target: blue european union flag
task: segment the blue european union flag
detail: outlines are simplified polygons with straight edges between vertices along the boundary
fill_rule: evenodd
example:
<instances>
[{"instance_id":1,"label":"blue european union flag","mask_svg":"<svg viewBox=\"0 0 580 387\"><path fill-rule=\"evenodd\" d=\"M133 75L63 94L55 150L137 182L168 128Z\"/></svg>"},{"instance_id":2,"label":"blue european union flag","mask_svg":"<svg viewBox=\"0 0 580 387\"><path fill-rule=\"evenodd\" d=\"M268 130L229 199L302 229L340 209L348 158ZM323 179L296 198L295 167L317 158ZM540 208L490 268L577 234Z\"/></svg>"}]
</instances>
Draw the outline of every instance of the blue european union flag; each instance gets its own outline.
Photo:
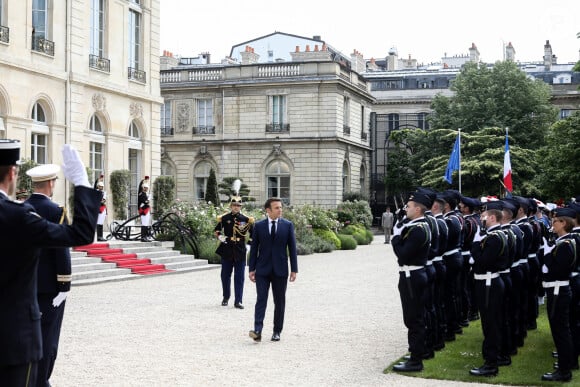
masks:
<instances>
[{"instance_id":1,"label":"blue european union flag","mask_svg":"<svg viewBox=\"0 0 580 387\"><path fill-rule=\"evenodd\" d=\"M449 159L447 167L445 173L444 180L451 184L452 184L452 174L454 170L459 170L460 164L460 146L459 135L458 135L455 142L452 152Z\"/></svg>"}]
</instances>

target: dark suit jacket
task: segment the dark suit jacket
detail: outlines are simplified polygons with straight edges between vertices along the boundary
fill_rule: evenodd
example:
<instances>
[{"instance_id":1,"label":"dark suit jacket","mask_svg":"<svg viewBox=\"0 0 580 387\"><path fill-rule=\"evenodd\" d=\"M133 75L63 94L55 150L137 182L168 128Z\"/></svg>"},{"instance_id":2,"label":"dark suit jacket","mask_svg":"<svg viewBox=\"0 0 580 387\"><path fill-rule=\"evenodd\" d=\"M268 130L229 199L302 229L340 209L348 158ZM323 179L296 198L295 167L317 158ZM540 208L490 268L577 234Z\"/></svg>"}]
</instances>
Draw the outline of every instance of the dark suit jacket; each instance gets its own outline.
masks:
<instances>
[{"instance_id":1,"label":"dark suit jacket","mask_svg":"<svg viewBox=\"0 0 580 387\"><path fill-rule=\"evenodd\" d=\"M290 261L291 272L298 272L296 243L294 227L293 223L285 219L280 218L277 223L276 235L274 240L271 238L268 221L268 217L256 223L253 230L250 254L249 271L255 271L258 276L267 276L273 274L280 277L289 277L288 264L288 258Z\"/></svg>"},{"instance_id":2,"label":"dark suit jacket","mask_svg":"<svg viewBox=\"0 0 580 387\"><path fill-rule=\"evenodd\" d=\"M58 275L71 276L71 265L70 250L67 246L63 248L56 248L42 249L39 254L38 277L38 293L53 294L69 291L71 283L70 281L58 281ZM65 213L63 219L63 213L65 209L54 202L48 197L42 194L38 194L34 193L27 199L27 203L31 204L39 215L53 223L59 223L68 224L68 220Z\"/></svg>"},{"instance_id":3,"label":"dark suit jacket","mask_svg":"<svg viewBox=\"0 0 580 387\"><path fill-rule=\"evenodd\" d=\"M93 241L100 202L102 194L92 188L75 187L73 226L55 224L39 216L30 204L12 201L0 192L0 242L2 249L0 260L2 267L0 271L0 366L25 364L31 361L37 361L42 357L41 317L37 300L37 269L39 248L85 245Z\"/></svg>"}]
</instances>

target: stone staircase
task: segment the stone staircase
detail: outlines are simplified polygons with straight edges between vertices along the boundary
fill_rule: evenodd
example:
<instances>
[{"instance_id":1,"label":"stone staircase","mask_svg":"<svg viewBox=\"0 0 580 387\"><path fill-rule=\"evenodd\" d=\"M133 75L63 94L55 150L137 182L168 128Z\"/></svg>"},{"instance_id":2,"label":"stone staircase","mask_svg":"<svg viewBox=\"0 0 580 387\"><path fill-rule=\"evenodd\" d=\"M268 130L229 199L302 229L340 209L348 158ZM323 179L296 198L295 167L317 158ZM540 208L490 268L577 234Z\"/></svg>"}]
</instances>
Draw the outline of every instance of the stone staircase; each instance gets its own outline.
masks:
<instances>
[{"instance_id":1,"label":"stone staircase","mask_svg":"<svg viewBox=\"0 0 580 387\"><path fill-rule=\"evenodd\" d=\"M109 244L109 248L122 249L124 254L134 254L140 259L149 259L152 264L163 264L168 272L146 275L133 273L130 268L119 267L116 263L106 262L98 256L87 256L87 252L71 249L72 281L73 286L94 284L98 283L142 278L146 276L171 274L203 270L217 269L221 265L210 264L205 259L197 259L192 255L182 254L178 251L173 249L174 241L155 241L149 242L129 241L111 240L106 242L94 242Z\"/></svg>"}]
</instances>

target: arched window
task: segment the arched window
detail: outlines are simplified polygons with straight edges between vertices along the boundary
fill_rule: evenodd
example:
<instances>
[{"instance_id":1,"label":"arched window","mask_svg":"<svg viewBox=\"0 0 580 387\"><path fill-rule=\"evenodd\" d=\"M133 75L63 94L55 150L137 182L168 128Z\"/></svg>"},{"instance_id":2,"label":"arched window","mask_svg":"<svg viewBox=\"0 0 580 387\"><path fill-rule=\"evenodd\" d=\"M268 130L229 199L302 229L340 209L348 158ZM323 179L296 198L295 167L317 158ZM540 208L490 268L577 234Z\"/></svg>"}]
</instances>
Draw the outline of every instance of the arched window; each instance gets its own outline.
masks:
<instances>
[{"instance_id":1,"label":"arched window","mask_svg":"<svg viewBox=\"0 0 580 387\"><path fill-rule=\"evenodd\" d=\"M285 205L290 205L290 184L291 178L290 173L290 169L286 163L282 161L276 160L269 164L266 170L267 192L268 197L279 197Z\"/></svg>"},{"instance_id":2,"label":"arched window","mask_svg":"<svg viewBox=\"0 0 580 387\"><path fill-rule=\"evenodd\" d=\"M102 133L103 131L102 126L100 120L96 114L93 114L91 117L89 125L89 130L96 132Z\"/></svg>"},{"instance_id":3,"label":"arched window","mask_svg":"<svg viewBox=\"0 0 580 387\"><path fill-rule=\"evenodd\" d=\"M342 174L342 192L345 193L349 191L349 170L347 161L343 161Z\"/></svg>"},{"instance_id":4,"label":"arched window","mask_svg":"<svg viewBox=\"0 0 580 387\"><path fill-rule=\"evenodd\" d=\"M197 163L194 169L194 184L195 200L205 200L205 196L207 188L207 184L210 173L211 167L211 163L204 161Z\"/></svg>"},{"instance_id":5,"label":"arched window","mask_svg":"<svg viewBox=\"0 0 580 387\"><path fill-rule=\"evenodd\" d=\"M32 160L39 164L44 164L48 162L48 139L49 129L45 112L43 108L39 102L36 102L32 108L31 117L34 122L31 135L31 160Z\"/></svg>"},{"instance_id":6,"label":"arched window","mask_svg":"<svg viewBox=\"0 0 580 387\"><path fill-rule=\"evenodd\" d=\"M141 138L139 129L135 121L134 120L130 123L129 132L128 136L136 139L140 139Z\"/></svg>"},{"instance_id":7,"label":"arched window","mask_svg":"<svg viewBox=\"0 0 580 387\"><path fill-rule=\"evenodd\" d=\"M44 110L38 101L33 107L31 117L36 123L39 123L46 124L46 118Z\"/></svg>"},{"instance_id":8,"label":"arched window","mask_svg":"<svg viewBox=\"0 0 580 387\"><path fill-rule=\"evenodd\" d=\"M360 192L363 193L365 192L366 188L366 168L364 164L361 164L360 171L359 182L360 188Z\"/></svg>"}]
</instances>

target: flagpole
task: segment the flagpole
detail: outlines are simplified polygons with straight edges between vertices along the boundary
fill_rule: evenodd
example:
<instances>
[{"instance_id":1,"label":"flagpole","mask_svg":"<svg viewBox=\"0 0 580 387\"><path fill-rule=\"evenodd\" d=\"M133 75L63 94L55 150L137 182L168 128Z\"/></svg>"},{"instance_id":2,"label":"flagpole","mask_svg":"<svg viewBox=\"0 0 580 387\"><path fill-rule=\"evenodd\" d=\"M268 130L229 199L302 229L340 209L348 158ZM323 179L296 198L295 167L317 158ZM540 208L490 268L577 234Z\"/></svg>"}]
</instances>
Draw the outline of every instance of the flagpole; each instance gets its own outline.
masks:
<instances>
[{"instance_id":1,"label":"flagpole","mask_svg":"<svg viewBox=\"0 0 580 387\"><path fill-rule=\"evenodd\" d=\"M459 153L458 158L459 162L458 175L458 182L459 188L458 190L460 194L461 192L461 148L461 128L458 128L458 139L459 143L458 145Z\"/></svg>"}]
</instances>

